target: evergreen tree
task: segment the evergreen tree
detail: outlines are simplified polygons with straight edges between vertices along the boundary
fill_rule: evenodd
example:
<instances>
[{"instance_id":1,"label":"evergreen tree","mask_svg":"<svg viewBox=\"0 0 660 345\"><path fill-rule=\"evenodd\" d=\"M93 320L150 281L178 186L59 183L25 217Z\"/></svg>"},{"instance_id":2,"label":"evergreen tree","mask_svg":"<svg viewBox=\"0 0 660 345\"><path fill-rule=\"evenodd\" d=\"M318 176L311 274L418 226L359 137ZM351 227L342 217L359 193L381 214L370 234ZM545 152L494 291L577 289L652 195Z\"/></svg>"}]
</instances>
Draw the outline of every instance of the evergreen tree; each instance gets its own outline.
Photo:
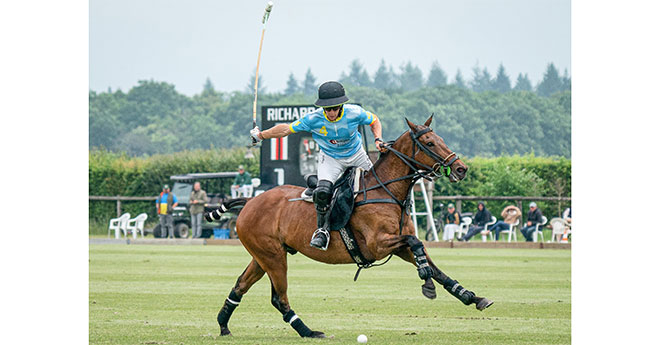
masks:
<instances>
[{"instance_id":1,"label":"evergreen tree","mask_svg":"<svg viewBox=\"0 0 660 345\"><path fill-rule=\"evenodd\" d=\"M567 90L571 91L571 79L568 75L567 69L565 69L564 74L561 79L562 85L561 91Z\"/></svg>"},{"instance_id":2,"label":"evergreen tree","mask_svg":"<svg viewBox=\"0 0 660 345\"><path fill-rule=\"evenodd\" d=\"M289 78L287 82L287 86L285 90L285 95L291 95L300 92L300 87L297 80L295 78L293 74L294 73L290 73Z\"/></svg>"},{"instance_id":3,"label":"evergreen tree","mask_svg":"<svg viewBox=\"0 0 660 345\"><path fill-rule=\"evenodd\" d=\"M202 96L209 95L214 95L216 92L214 88L214 86L209 77L207 77L205 82L203 86Z\"/></svg>"},{"instance_id":4,"label":"evergreen tree","mask_svg":"<svg viewBox=\"0 0 660 345\"><path fill-rule=\"evenodd\" d=\"M418 89L422 87L423 83L423 79L421 70L419 67L415 66L409 61L408 63L400 67L401 73L398 77L401 88L405 91L410 91Z\"/></svg>"},{"instance_id":5,"label":"evergreen tree","mask_svg":"<svg viewBox=\"0 0 660 345\"><path fill-rule=\"evenodd\" d=\"M497 91L502 93L509 92L511 89L511 85L509 77L506 73L504 68L502 64L500 64L496 78L493 84L493 88Z\"/></svg>"},{"instance_id":6,"label":"evergreen tree","mask_svg":"<svg viewBox=\"0 0 660 345\"><path fill-rule=\"evenodd\" d=\"M447 76L440 66L437 61L434 61L430 70L426 85L429 87L443 86L447 85Z\"/></svg>"},{"instance_id":7,"label":"evergreen tree","mask_svg":"<svg viewBox=\"0 0 660 345\"><path fill-rule=\"evenodd\" d=\"M467 88L467 84L465 82L461 72L460 69L458 69L454 79L453 85L457 86L457 87L466 89Z\"/></svg>"},{"instance_id":8,"label":"evergreen tree","mask_svg":"<svg viewBox=\"0 0 660 345\"><path fill-rule=\"evenodd\" d=\"M519 73L518 77L517 78L516 84L513 90L518 91L532 91L532 85L530 80L529 79L527 74L525 74Z\"/></svg>"},{"instance_id":9,"label":"evergreen tree","mask_svg":"<svg viewBox=\"0 0 660 345\"><path fill-rule=\"evenodd\" d=\"M303 90L302 90L305 95L312 95L316 94L317 90L318 87L316 83L316 79L312 73L310 68L308 68L303 83Z\"/></svg>"},{"instance_id":10,"label":"evergreen tree","mask_svg":"<svg viewBox=\"0 0 660 345\"><path fill-rule=\"evenodd\" d=\"M558 70L556 68L553 63L550 63L547 68L542 81L541 81L537 87L537 93L541 96L548 97L555 93L562 90L562 82L559 76Z\"/></svg>"},{"instance_id":11,"label":"evergreen tree","mask_svg":"<svg viewBox=\"0 0 660 345\"><path fill-rule=\"evenodd\" d=\"M250 94L254 94L255 84L255 73L253 73L250 77L249 82L246 86L246 92ZM263 94L266 90L263 79L263 76L260 74L258 77L258 94Z\"/></svg>"},{"instance_id":12,"label":"evergreen tree","mask_svg":"<svg viewBox=\"0 0 660 345\"><path fill-rule=\"evenodd\" d=\"M379 68L374 75L374 79L373 86L378 89L391 89L395 88L395 77L390 65L389 69L385 64L384 58L380 64Z\"/></svg>"},{"instance_id":13,"label":"evergreen tree","mask_svg":"<svg viewBox=\"0 0 660 345\"><path fill-rule=\"evenodd\" d=\"M349 71L348 75L342 73L342 76L340 78L340 82L343 83L350 84L358 86L371 86L372 83L368 74L358 59L354 59L351 63L349 67Z\"/></svg>"},{"instance_id":14,"label":"evergreen tree","mask_svg":"<svg viewBox=\"0 0 660 345\"><path fill-rule=\"evenodd\" d=\"M473 66L473 80L469 83L473 91L478 92L488 91L493 89L493 81L491 76L486 67L482 70L479 69L478 65Z\"/></svg>"}]
</instances>

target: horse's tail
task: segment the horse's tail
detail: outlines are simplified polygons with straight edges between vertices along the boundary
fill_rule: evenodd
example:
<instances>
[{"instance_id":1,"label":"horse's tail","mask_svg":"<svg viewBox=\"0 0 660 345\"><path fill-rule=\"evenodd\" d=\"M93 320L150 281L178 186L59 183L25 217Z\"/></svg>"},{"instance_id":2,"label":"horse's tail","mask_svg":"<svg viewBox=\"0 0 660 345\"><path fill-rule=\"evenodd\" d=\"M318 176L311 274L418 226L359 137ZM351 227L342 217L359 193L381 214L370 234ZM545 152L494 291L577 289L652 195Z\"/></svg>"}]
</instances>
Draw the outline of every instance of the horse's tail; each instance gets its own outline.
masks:
<instances>
[{"instance_id":1,"label":"horse's tail","mask_svg":"<svg viewBox=\"0 0 660 345\"><path fill-rule=\"evenodd\" d=\"M226 201L221 204L220 208L205 214L204 217L209 222L220 220L222 214L228 211L233 208L240 207L244 206L251 198L237 198L235 199L231 199Z\"/></svg>"}]
</instances>

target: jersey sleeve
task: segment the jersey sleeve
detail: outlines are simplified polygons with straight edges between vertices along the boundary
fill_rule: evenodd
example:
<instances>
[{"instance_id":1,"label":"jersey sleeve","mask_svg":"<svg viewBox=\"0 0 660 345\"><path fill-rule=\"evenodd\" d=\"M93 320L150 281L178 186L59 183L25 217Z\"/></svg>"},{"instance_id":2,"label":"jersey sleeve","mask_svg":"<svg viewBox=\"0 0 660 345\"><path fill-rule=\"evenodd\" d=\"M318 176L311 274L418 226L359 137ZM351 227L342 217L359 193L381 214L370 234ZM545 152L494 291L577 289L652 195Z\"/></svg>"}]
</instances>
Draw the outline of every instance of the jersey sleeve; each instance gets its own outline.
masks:
<instances>
[{"instance_id":1,"label":"jersey sleeve","mask_svg":"<svg viewBox=\"0 0 660 345\"><path fill-rule=\"evenodd\" d=\"M372 125L375 121L377 117L376 116L376 115L370 112L363 109L362 110L362 111L358 117L360 126L361 125Z\"/></svg>"},{"instance_id":2,"label":"jersey sleeve","mask_svg":"<svg viewBox=\"0 0 660 345\"><path fill-rule=\"evenodd\" d=\"M301 131L305 131L309 132L311 128L309 121L309 116L305 116L300 119L290 124L289 127L292 133L296 133Z\"/></svg>"}]
</instances>

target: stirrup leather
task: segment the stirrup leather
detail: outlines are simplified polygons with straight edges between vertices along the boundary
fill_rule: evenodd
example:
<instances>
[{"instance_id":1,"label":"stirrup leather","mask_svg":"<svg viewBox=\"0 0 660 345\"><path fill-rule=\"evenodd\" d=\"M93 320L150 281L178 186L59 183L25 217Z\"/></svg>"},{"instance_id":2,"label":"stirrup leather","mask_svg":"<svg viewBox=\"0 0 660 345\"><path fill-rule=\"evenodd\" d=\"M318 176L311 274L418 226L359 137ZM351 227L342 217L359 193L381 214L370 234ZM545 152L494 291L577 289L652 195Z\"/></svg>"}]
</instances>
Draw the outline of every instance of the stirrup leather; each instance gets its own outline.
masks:
<instances>
[{"instance_id":1,"label":"stirrup leather","mask_svg":"<svg viewBox=\"0 0 660 345\"><path fill-rule=\"evenodd\" d=\"M326 251L328 247L330 240L330 234L325 228L321 227L322 228L319 228L313 233L312 240L318 235L316 234L323 233L326 237L326 239L325 246L321 247L312 246L310 240L310 246L314 247L321 250Z\"/></svg>"}]
</instances>

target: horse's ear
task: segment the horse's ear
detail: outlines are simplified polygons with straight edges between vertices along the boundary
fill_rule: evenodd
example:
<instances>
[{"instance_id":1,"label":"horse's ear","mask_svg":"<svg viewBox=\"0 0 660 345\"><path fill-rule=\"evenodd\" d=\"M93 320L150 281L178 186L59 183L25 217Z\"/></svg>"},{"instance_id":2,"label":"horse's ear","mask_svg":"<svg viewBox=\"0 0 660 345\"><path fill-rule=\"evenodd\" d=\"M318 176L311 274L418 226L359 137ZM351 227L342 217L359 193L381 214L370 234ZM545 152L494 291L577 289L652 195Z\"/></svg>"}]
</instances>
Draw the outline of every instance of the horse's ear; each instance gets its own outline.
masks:
<instances>
[{"instance_id":1,"label":"horse's ear","mask_svg":"<svg viewBox=\"0 0 660 345\"><path fill-rule=\"evenodd\" d=\"M424 126L429 127L432 121L433 117L434 114L432 113L429 118L428 118L424 124Z\"/></svg>"},{"instance_id":2,"label":"horse's ear","mask_svg":"<svg viewBox=\"0 0 660 345\"><path fill-rule=\"evenodd\" d=\"M416 125L410 121L406 118L405 119L405 120L407 124L413 132L417 132Z\"/></svg>"}]
</instances>

